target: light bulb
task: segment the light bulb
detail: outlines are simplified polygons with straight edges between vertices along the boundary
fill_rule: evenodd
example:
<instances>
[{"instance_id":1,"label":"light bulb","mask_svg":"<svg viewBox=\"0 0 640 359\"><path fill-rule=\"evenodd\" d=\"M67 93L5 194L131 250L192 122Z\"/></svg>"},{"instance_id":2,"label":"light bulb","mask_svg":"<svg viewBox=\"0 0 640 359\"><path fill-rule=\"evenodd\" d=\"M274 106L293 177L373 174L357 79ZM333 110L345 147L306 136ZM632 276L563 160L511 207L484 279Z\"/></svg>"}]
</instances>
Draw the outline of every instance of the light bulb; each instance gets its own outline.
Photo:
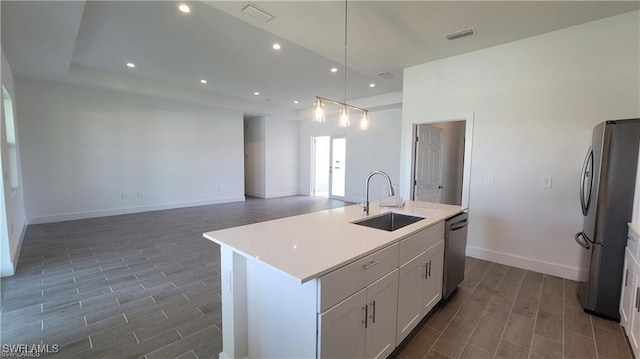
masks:
<instances>
[{"instance_id":1,"label":"light bulb","mask_svg":"<svg viewBox=\"0 0 640 359\"><path fill-rule=\"evenodd\" d=\"M325 106L323 102L319 99L318 98L315 105L313 121L316 122L325 122L325 113L324 108Z\"/></svg>"},{"instance_id":2,"label":"light bulb","mask_svg":"<svg viewBox=\"0 0 640 359\"><path fill-rule=\"evenodd\" d=\"M367 130L369 126L368 116L368 112L364 112L360 123L360 129L363 130Z\"/></svg>"},{"instance_id":3,"label":"light bulb","mask_svg":"<svg viewBox=\"0 0 640 359\"><path fill-rule=\"evenodd\" d=\"M342 106L342 108L340 112L339 127L348 127L350 124L350 120L349 111L346 106Z\"/></svg>"}]
</instances>

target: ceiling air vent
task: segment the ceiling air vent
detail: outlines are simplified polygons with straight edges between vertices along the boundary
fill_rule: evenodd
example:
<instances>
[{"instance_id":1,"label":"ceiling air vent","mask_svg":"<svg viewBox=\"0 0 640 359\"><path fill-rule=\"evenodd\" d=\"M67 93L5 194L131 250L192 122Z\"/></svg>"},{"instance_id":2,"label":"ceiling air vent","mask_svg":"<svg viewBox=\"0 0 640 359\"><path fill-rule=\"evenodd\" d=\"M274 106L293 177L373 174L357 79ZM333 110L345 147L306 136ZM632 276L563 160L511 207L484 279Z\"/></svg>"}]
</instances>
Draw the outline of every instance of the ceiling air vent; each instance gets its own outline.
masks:
<instances>
[{"instance_id":1,"label":"ceiling air vent","mask_svg":"<svg viewBox=\"0 0 640 359\"><path fill-rule=\"evenodd\" d=\"M385 79L392 79L396 76L392 74L392 73L384 71L380 72L378 72L377 75L378 76Z\"/></svg>"},{"instance_id":2,"label":"ceiling air vent","mask_svg":"<svg viewBox=\"0 0 640 359\"><path fill-rule=\"evenodd\" d=\"M242 10L244 13L249 15L264 22L267 22L271 20L274 16L263 10L258 8L254 5L250 3L249 2Z\"/></svg>"},{"instance_id":3,"label":"ceiling air vent","mask_svg":"<svg viewBox=\"0 0 640 359\"><path fill-rule=\"evenodd\" d=\"M468 28L470 29L466 29L459 31L455 32L444 35L444 37L448 40L453 40L468 36L470 36L475 34L475 32L473 28Z\"/></svg>"}]
</instances>

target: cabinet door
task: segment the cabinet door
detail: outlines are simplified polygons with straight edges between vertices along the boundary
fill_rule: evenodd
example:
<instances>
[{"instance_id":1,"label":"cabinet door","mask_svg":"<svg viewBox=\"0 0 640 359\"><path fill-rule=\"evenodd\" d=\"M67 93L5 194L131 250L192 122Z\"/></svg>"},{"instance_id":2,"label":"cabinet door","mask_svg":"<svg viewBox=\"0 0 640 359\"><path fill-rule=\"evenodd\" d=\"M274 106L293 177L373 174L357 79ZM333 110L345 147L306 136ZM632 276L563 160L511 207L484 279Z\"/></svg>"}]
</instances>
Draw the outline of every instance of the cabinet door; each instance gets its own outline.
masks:
<instances>
[{"instance_id":1,"label":"cabinet door","mask_svg":"<svg viewBox=\"0 0 640 359\"><path fill-rule=\"evenodd\" d=\"M392 353L396 346L396 329L398 286L398 268L366 288L367 294L367 305L368 321L366 331L366 341L365 352L366 358L386 358Z\"/></svg>"},{"instance_id":2,"label":"cabinet door","mask_svg":"<svg viewBox=\"0 0 640 359\"><path fill-rule=\"evenodd\" d=\"M424 303L423 296L426 271L426 253L423 252L399 268L398 310L397 317L397 344L401 343L416 325L421 321Z\"/></svg>"},{"instance_id":3,"label":"cabinet door","mask_svg":"<svg viewBox=\"0 0 640 359\"><path fill-rule=\"evenodd\" d=\"M439 301L442 297L443 272L444 256L444 240L426 251L425 258L426 271L425 282L422 287L424 291L422 295L423 300L422 313L421 311L422 317L428 313Z\"/></svg>"},{"instance_id":4,"label":"cabinet door","mask_svg":"<svg viewBox=\"0 0 640 359\"><path fill-rule=\"evenodd\" d=\"M630 323L631 330L627 331L630 345L636 358L640 355L639 351L640 345L640 311L639 307L640 299L640 282L635 274L635 279L632 283L632 296L631 309L628 315ZM640 273L640 269L638 265L634 263L634 273Z\"/></svg>"},{"instance_id":5,"label":"cabinet door","mask_svg":"<svg viewBox=\"0 0 640 359\"><path fill-rule=\"evenodd\" d=\"M635 263L628 248L625 250L624 271L622 282L622 287L620 307L621 324L629 334L630 328L632 311L634 310L635 290L634 281L635 283Z\"/></svg>"},{"instance_id":6,"label":"cabinet door","mask_svg":"<svg viewBox=\"0 0 640 359\"><path fill-rule=\"evenodd\" d=\"M319 323L319 327L320 344L318 356L321 358L360 358L364 357L365 340L365 331L366 315L365 311L367 300L365 288L326 311L320 315Z\"/></svg>"}]
</instances>

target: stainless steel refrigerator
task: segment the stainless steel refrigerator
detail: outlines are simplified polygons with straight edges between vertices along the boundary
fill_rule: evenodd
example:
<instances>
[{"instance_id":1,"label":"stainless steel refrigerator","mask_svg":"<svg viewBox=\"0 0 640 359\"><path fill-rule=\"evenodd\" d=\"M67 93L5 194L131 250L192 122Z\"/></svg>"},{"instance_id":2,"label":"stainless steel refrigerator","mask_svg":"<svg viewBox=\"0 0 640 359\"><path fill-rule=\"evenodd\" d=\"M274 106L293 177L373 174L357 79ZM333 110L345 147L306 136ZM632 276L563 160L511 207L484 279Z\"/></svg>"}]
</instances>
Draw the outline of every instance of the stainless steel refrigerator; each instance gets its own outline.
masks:
<instances>
[{"instance_id":1,"label":"stainless steel refrigerator","mask_svg":"<svg viewBox=\"0 0 640 359\"><path fill-rule=\"evenodd\" d=\"M580 283L578 296L586 312L620 321L619 307L624 257L628 229L627 224L632 218L634 192L640 142L640 119L629 119L604 122L594 127L592 144L588 150L583 167L580 182L580 200L584 219L582 231L576 234L575 241L591 253L588 281Z\"/></svg>"}]
</instances>

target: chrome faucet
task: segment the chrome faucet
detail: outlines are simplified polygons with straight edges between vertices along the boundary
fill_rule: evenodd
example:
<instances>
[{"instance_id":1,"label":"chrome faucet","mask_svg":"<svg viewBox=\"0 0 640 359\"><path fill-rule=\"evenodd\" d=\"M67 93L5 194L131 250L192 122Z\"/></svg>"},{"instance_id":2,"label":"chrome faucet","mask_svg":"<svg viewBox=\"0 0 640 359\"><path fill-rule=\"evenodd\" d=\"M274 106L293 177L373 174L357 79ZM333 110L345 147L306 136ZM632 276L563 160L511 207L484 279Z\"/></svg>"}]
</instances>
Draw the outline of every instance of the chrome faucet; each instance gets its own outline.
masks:
<instances>
[{"instance_id":1,"label":"chrome faucet","mask_svg":"<svg viewBox=\"0 0 640 359\"><path fill-rule=\"evenodd\" d=\"M378 170L373 172L368 176L368 177L366 181L366 188L365 186L366 194L366 199L364 203L363 210L366 215L369 215L369 184L370 180L374 175L379 174L385 177L389 190L389 196L393 196L395 195L391 180L387 173L383 171Z\"/></svg>"}]
</instances>

